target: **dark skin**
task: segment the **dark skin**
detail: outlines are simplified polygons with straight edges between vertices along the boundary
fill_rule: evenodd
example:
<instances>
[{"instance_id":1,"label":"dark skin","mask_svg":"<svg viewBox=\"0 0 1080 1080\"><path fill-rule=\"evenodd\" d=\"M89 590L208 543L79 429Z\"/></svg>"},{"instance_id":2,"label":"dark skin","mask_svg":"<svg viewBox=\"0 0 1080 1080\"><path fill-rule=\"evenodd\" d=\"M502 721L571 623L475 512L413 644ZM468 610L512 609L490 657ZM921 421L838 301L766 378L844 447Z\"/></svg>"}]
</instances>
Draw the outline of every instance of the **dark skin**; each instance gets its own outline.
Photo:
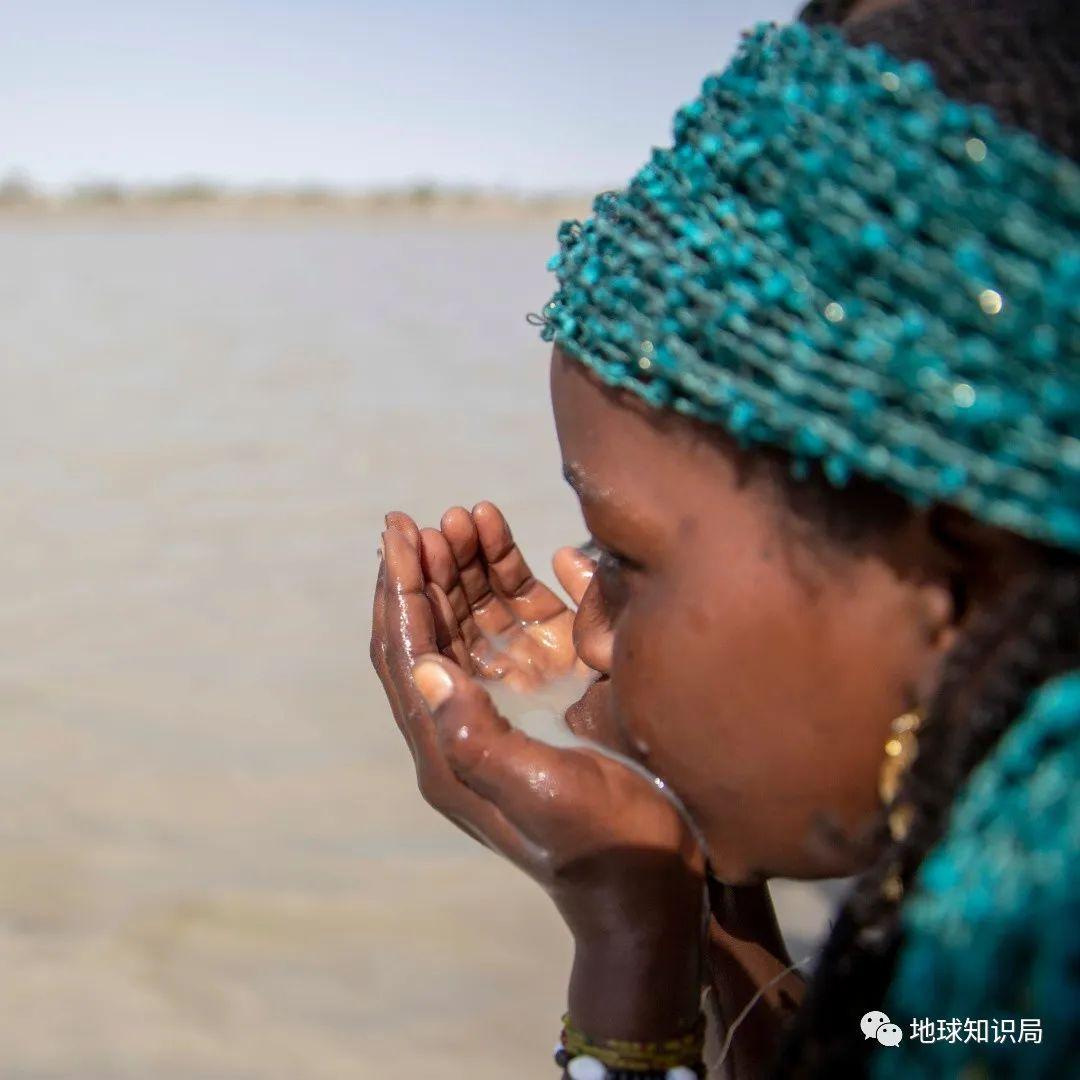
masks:
<instances>
[{"instance_id":1,"label":"dark skin","mask_svg":"<svg viewBox=\"0 0 1080 1080\"><path fill-rule=\"evenodd\" d=\"M787 963L763 882L773 876L811 878L858 872L872 853L863 841L878 811L877 780L890 721L931 694L943 657L965 625L1025 565L1023 546L948 511L912 512L901 531L849 548L834 545L791 517L768 473L750 468L744 454L717 433L602 386L582 366L554 351L551 390L564 462L579 492L586 522L603 551L597 567L568 548L555 559L565 586L581 600L575 616L533 576L492 504L447 512L439 530L420 531L404 514L389 515L373 622L372 655L417 765L421 791L436 808L533 877L550 893L575 938L576 958L569 989L570 1012L579 1026L598 1036L656 1038L682 1030L694 1019L706 963L722 1014L729 1019ZM641 778L601 755L537 744L499 717L474 674L497 672L527 680L551 677L581 660L601 675L572 719L593 737L628 750L680 794L706 841L702 852L672 806ZM735 1075L756 1075L775 1047L786 1013L800 998L799 979L793 974L771 988L733 1040ZM727 888L713 889L713 919L704 937L700 922L705 859ZM499 633L499 649L484 638Z\"/></svg>"}]
</instances>

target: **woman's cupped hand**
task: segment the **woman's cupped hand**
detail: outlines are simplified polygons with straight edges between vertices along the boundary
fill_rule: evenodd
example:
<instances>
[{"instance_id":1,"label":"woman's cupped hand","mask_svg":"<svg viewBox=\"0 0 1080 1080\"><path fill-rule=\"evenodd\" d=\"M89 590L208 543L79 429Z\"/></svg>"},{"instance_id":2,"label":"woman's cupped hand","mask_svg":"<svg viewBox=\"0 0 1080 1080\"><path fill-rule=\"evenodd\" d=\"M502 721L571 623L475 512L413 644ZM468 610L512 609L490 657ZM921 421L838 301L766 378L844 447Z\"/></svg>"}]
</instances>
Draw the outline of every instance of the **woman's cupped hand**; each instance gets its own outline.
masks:
<instances>
[{"instance_id":1,"label":"woman's cupped hand","mask_svg":"<svg viewBox=\"0 0 1080 1080\"><path fill-rule=\"evenodd\" d=\"M388 514L373 608L371 659L414 761L419 788L426 801L460 828L519 867L548 892L573 935L576 948L569 1006L577 1024L604 1034L644 1037L672 1032L698 1014L705 858L677 809L646 776L595 749L554 747L530 737L499 715L481 679L496 680L523 692L575 671L581 664L573 645L574 612L532 575L501 513L489 502L470 512L458 507L444 514L440 528L420 530L406 514ZM589 587L595 564L577 549L563 548L554 559L557 576L576 604ZM625 751L602 694L588 694L594 705L577 713L590 738Z\"/></svg>"}]
</instances>

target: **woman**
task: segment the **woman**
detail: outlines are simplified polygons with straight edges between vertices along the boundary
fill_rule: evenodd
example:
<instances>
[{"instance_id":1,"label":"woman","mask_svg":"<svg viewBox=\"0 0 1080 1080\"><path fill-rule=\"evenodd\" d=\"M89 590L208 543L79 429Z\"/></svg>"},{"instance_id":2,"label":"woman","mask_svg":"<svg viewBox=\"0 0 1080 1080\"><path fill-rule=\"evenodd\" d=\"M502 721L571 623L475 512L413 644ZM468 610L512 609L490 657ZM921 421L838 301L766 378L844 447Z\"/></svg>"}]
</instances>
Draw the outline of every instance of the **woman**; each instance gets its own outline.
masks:
<instances>
[{"instance_id":1,"label":"woman","mask_svg":"<svg viewBox=\"0 0 1080 1080\"><path fill-rule=\"evenodd\" d=\"M436 531L390 515L375 606L371 652L430 803L546 887L574 935L576 953L558 1062L571 1078L799 1075L1066 1075L1077 1050L1080 667L1080 309L1080 172L1076 169L1078 16L1068 2L995 0L811 4L799 25L754 31L727 70L676 116L674 148L657 152L623 192L599 199L591 221L563 226L556 295L543 312L544 337L553 342L552 397L565 468L600 553L597 565L564 548L555 569L579 607L574 614L533 578L494 506L449 511ZM608 754L538 744L505 723L472 673L527 686L580 664L599 677L568 718L575 729L640 762L677 800ZM807 987L784 953L764 884L773 876L812 878L860 875ZM706 984L710 1042L702 1046L701 985Z\"/></svg>"}]
</instances>

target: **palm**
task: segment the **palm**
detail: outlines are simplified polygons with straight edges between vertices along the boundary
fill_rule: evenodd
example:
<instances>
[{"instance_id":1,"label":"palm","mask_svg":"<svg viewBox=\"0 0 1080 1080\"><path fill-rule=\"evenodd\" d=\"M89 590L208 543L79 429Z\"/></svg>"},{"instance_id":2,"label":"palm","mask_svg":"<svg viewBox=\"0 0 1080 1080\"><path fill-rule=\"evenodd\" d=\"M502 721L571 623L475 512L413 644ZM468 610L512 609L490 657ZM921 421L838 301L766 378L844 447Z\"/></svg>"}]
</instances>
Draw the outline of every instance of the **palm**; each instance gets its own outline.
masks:
<instances>
[{"instance_id":1,"label":"palm","mask_svg":"<svg viewBox=\"0 0 1080 1080\"><path fill-rule=\"evenodd\" d=\"M375 592L370 655L415 762L418 782L425 799L457 825L539 881L555 902L584 954L603 961L598 983L606 991L627 979L626 957L639 957L648 982L674 987L672 1016L649 1019L648 1032L681 1029L697 1008L700 991L700 945L704 860L691 829L651 781L619 762L588 749L559 749L531 738L498 713L488 692L457 664L440 654L465 649L465 635L449 600L456 587L464 593L471 558L464 561L455 577L446 567L423 568L420 531L404 514L389 515L380 550L383 556ZM521 598L533 596L532 625L563 633L567 611L560 601L550 605L550 591L528 587L496 595L499 602L457 602L465 621L492 618L492 613L521 612ZM552 657L544 634L508 634L505 645L492 646L489 662L500 656L516 665L519 657ZM587 962L571 984L571 1009L596 996L589 980L593 965ZM487 559L485 575L492 592L506 577L500 559ZM449 593L431 580L430 568L443 574ZM472 641L489 636L477 623ZM428 534L437 561L441 545ZM608 977L613 957L619 978Z\"/></svg>"},{"instance_id":2,"label":"palm","mask_svg":"<svg viewBox=\"0 0 1080 1080\"><path fill-rule=\"evenodd\" d=\"M435 587L431 591L440 648L468 671L486 678L502 680L515 690L527 690L569 673L579 664L573 642L574 613L556 594L533 575L521 553L501 512L492 503L480 503L471 513L459 507L445 512L439 529L422 529L421 544L425 576ZM584 563L578 568L586 581Z\"/></svg>"}]
</instances>

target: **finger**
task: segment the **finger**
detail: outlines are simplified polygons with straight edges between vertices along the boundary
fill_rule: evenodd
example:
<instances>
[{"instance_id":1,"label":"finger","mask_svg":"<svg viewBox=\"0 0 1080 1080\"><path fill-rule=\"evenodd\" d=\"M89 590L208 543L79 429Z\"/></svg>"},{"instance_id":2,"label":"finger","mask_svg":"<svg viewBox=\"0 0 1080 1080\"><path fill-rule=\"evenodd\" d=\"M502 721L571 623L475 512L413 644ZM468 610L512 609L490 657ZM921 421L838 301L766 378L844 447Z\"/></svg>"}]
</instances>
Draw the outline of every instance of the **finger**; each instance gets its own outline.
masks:
<instances>
[{"instance_id":1,"label":"finger","mask_svg":"<svg viewBox=\"0 0 1080 1080\"><path fill-rule=\"evenodd\" d=\"M507 820L499 808L461 783L454 775L439 746L436 731L410 670L403 681L400 664L389 664L391 649L401 647L393 638L394 628L405 626L407 631L409 619L401 617L400 607L396 615L387 595L388 564L392 565L398 583L410 581L409 568L397 564L403 561L401 550L403 534L398 533L396 538L384 537L381 546L385 553L381 561L373 605L372 659L383 685L395 719L403 733L414 761L419 789L426 801L464 831L529 872L535 871L535 854L529 844ZM420 634L413 634L413 641L423 640Z\"/></svg>"},{"instance_id":2,"label":"finger","mask_svg":"<svg viewBox=\"0 0 1080 1080\"><path fill-rule=\"evenodd\" d=\"M451 604L445 593L438 584L429 581L426 591L432 606L438 647L440 652L454 660L467 672L472 671L472 660Z\"/></svg>"},{"instance_id":3,"label":"finger","mask_svg":"<svg viewBox=\"0 0 1080 1080\"><path fill-rule=\"evenodd\" d=\"M370 643L370 658L373 666L381 679L385 666L385 643L384 634L385 612L385 565L380 543L380 561L373 598L372 615L372 625Z\"/></svg>"},{"instance_id":4,"label":"finger","mask_svg":"<svg viewBox=\"0 0 1080 1080\"><path fill-rule=\"evenodd\" d=\"M371 661L383 687L395 722L405 739L410 751L415 758L414 740L406 723L401 701L387 662L388 646L386 639L386 582L385 562L380 541L380 564L374 593L370 653Z\"/></svg>"},{"instance_id":5,"label":"finger","mask_svg":"<svg viewBox=\"0 0 1080 1080\"><path fill-rule=\"evenodd\" d=\"M385 663L383 631L385 618L385 562L381 543L380 541L379 556L379 565L373 597L371 643L371 660L377 671Z\"/></svg>"},{"instance_id":6,"label":"finger","mask_svg":"<svg viewBox=\"0 0 1080 1080\"><path fill-rule=\"evenodd\" d=\"M454 507L443 515L440 527L451 549L469 608L481 631L488 636L502 635L517 625L517 619L503 600L492 588L474 520L468 511L460 507Z\"/></svg>"},{"instance_id":7,"label":"finger","mask_svg":"<svg viewBox=\"0 0 1080 1080\"><path fill-rule=\"evenodd\" d=\"M456 638L460 638L460 627L445 593L436 583L429 581L424 588L432 608L436 635L436 641L439 651L444 653L449 649Z\"/></svg>"},{"instance_id":8,"label":"finger","mask_svg":"<svg viewBox=\"0 0 1080 1080\"><path fill-rule=\"evenodd\" d=\"M461 586L456 562L447 539L439 529L426 527L420 530L420 550L422 567L427 578L439 585L442 590L449 595L450 589Z\"/></svg>"},{"instance_id":9,"label":"finger","mask_svg":"<svg viewBox=\"0 0 1080 1080\"><path fill-rule=\"evenodd\" d=\"M596 570L597 562L576 547L569 546L557 549L552 561L553 568L558 580L571 599L575 607L579 606Z\"/></svg>"},{"instance_id":10,"label":"finger","mask_svg":"<svg viewBox=\"0 0 1080 1080\"><path fill-rule=\"evenodd\" d=\"M510 611L519 622L542 622L564 612L567 608L552 590L535 578L513 537L505 517L493 503L485 501L473 508L472 515L483 556L489 570L489 578L501 595Z\"/></svg>"},{"instance_id":11,"label":"finger","mask_svg":"<svg viewBox=\"0 0 1080 1080\"><path fill-rule=\"evenodd\" d=\"M425 528L420 532L422 567L428 580L438 585L449 601L466 645L470 647L484 636L475 621L461 581L454 554L446 537L440 530Z\"/></svg>"},{"instance_id":12,"label":"finger","mask_svg":"<svg viewBox=\"0 0 1080 1080\"><path fill-rule=\"evenodd\" d=\"M384 549L386 604L383 624L386 656L389 673L394 680L403 704L408 710L412 668L416 655L437 651L435 624L430 602L424 590L425 584L418 551L410 542L405 532L389 529L382 534Z\"/></svg>"},{"instance_id":13,"label":"finger","mask_svg":"<svg viewBox=\"0 0 1080 1080\"><path fill-rule=\"evenodd\" d=\"M384 521L387 529L394 529L405 534L413 547L419 549L420 543L420 530L412 518L403 512L399 511L391 511L385 515Z\"/></svg>"},{"instance_id":14,"label":"finger","mask_svg":"<svg viewBox=\"0 0 1080 1080\"><path fill-rule=\"evenodd\" d=\"M412 686L422 705L428 724L421 730L414 756L416 765L418 785L425 800L460 829L531 873L535 873L538 859L543 856L507 818L500 807L459 780L445 756L427 701L435 699L430 688L430 676L425 681L425 670L441 664L438 674L453 672L456 678L470 682L459 667L442 657L429 654L424 656L412 674Z\"/></svg>"},{"instance_id":15,"label":"finger","mask_svg":"<svg viewBox=\"0 0 1080 1080\"><path fill-rule=\"evenodd\" d=\"M576 800L559 798L560 788L568 785L579 791L595 790L602 779L596 759L586 752L560 750L533 739L513 727L496 710L489 695L474 681L467 678L457 667L434 655L420 658L414 676L433 716L439 744L451 769L462 783L500 808L510 824L540 844L551 827L564 816L578 817L581 807L568 805Z\"/></svg>"}]
</instances>

